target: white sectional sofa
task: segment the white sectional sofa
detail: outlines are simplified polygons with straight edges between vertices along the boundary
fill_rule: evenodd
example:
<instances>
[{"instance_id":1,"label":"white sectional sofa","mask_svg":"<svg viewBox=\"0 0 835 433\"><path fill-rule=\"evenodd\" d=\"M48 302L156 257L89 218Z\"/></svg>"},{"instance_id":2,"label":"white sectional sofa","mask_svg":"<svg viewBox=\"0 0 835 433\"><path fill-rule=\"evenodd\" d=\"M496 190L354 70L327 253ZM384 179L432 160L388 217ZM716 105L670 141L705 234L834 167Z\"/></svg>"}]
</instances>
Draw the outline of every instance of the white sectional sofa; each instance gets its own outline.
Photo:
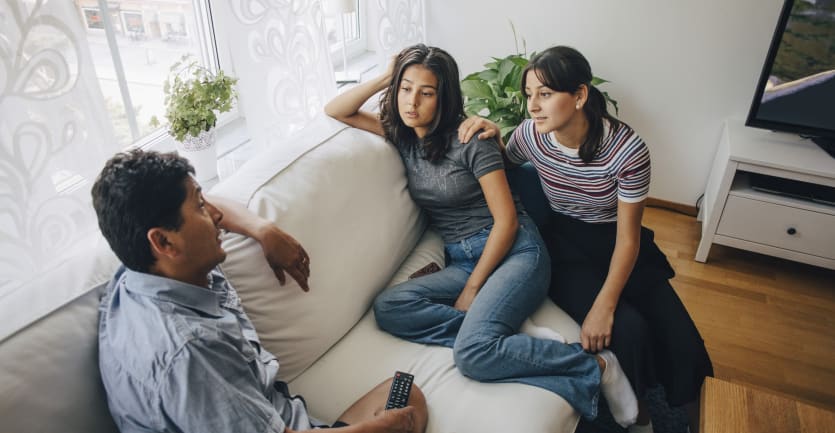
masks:
<instances>
[{"instance_id":1,"label":"white sectional sofa","mask_svg":"<svg viewBox=\"0 0 835 433\"><path fill-rule=\"evenodd\" d=\"M223 244L229 255L222 267L241 296L266 348L279 356L281 379L288 381L292 392L304 395L314 416L331 422L355 399L397 370L410 371L428 399L429 413L428 433L506 432L547 433L574 432L579 416L562 398L541 389L519 384L483 384L463 377L454 366L451 349L420 345L398 339L378 329L369 306L377 293L432 261L443 265L442 243L438 235L427 229L423 216L408 195L404 171L396 151L382 139L322 116L283 146L262 153L212 189L212 194L236 199L274 222L301 241L311 257L310 292L304 294L292 280L282 287L274 277L255 241L228 234ZM52 274L42 284L77 284L79 297L0 341L0 432L114 432L97 366L97 306L103 287L118 264L101 239L94 239L83 256L87 266L65 266L66 276ZM548 300L532 318L536 325L552 327L576 342L579 329L575 322Z\"/></svg>"}]
</instances>

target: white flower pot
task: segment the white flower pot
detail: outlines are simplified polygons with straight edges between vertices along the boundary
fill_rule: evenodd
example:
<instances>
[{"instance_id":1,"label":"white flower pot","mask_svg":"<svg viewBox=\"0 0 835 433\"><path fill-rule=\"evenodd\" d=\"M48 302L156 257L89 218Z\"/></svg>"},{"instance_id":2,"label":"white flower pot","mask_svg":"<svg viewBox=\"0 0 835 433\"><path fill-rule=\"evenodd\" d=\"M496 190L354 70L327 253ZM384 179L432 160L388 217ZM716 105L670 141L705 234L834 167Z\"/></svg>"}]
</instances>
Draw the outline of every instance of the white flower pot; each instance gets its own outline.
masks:
<instances>
[{"instance_id":1,"label":"white flower pot","mask_svg":"<svg viewBox=\"0 0 835 433\"><path fill-rule=\"evenodd\" d=\"M218 176L217 161L217 154L215 142L215 128L208 131L203 131L196 137L190 135L186 135L182 142L177 142L177 148L178 154L189 160L195 170L195 178L200 182L213 179Z\"/></svg>"}]
</instances>

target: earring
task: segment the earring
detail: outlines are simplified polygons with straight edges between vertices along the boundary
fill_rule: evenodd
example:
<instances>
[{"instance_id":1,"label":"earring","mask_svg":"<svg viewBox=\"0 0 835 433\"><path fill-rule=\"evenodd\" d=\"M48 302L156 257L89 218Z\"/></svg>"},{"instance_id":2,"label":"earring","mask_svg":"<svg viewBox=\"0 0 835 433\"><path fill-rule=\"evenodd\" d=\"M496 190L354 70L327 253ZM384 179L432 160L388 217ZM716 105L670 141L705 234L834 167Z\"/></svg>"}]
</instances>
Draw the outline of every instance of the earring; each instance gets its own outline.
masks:
<instances>
[{"instance_id":1,"label":"earring","mask_svg":"<svg viewBox=\"0 0 835 433\"><path fill-rule=\"evenodd\" d=\"M578 111L579 110L581 106L579 102L578 101L575 107Z\"/></svg>"}]
</instances>

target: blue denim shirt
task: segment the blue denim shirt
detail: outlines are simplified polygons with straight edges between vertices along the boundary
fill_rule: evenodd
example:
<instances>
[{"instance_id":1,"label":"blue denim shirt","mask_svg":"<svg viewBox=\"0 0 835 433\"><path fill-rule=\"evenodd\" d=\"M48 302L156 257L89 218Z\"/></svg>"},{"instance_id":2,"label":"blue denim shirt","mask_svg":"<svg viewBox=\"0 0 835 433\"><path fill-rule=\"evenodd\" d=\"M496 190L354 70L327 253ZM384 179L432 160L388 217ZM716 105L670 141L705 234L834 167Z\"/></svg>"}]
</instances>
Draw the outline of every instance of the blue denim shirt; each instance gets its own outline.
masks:
<instances>
[{"instance_id":1,"label":"blue denim shirt","mask_svg":"<svg viewBox=\"0 0 835 433\"><path fill-rule=\"evenodd\" d=\"M101 303L99 315L99 365L111 413L121 432L284 432L285 426L297 430L311 428L316 421L309 418L303 399L289 396L285 383L275 381L279 366L277 358L261 346L254 327L242 309L240 298L218 269L209 275L209 287L201 287L150 274L137 272L121 267L113 278Z\"/></svg>"}]
</instances>

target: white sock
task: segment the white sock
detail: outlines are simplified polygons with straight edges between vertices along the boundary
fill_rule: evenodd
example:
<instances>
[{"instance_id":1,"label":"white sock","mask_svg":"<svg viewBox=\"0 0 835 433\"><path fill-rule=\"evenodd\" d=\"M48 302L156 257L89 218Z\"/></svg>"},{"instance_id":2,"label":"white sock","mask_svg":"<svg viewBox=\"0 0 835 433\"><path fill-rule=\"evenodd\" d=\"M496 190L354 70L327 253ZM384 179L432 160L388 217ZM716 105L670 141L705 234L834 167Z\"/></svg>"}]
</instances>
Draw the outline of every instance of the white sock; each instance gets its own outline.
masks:
<instances>
[{"instance_id":1,"label":"white sock","mask_svg":"<svg viewBox=\"0 0 835 433\"><path fill-rule=\"evenodd\" d=\"M520 332L535 338L556 340L565 343L566 339L558 332L546 327L535 326L530 319L526 319L520 328Z\"/></svg>"},{"instance_id":2,"label":"white sock","mask_svg":"<svg viewBox=\"0 0 835 433\"><path fill-rule=\"evenodd\" d=\"M601 378L601 382L600 387L616 422L623 427L626 427L634 424L637 418L638 412L638 406L636 397L632 388L615 355L610 350L603 350L597 354L605 361L606 366Z\"/></svg>"},{"instance_id":3,"label":"white sock","mask_svg":"<svg viewBox=\"0 0 835 433\"><path fill-rule=\"evenodd\" d=\"M648 424L644 425L642 425L634 424L628 427L628 432L631 433L654 433L654 432L651 420Z\"/></svg>"}]
</instances>

